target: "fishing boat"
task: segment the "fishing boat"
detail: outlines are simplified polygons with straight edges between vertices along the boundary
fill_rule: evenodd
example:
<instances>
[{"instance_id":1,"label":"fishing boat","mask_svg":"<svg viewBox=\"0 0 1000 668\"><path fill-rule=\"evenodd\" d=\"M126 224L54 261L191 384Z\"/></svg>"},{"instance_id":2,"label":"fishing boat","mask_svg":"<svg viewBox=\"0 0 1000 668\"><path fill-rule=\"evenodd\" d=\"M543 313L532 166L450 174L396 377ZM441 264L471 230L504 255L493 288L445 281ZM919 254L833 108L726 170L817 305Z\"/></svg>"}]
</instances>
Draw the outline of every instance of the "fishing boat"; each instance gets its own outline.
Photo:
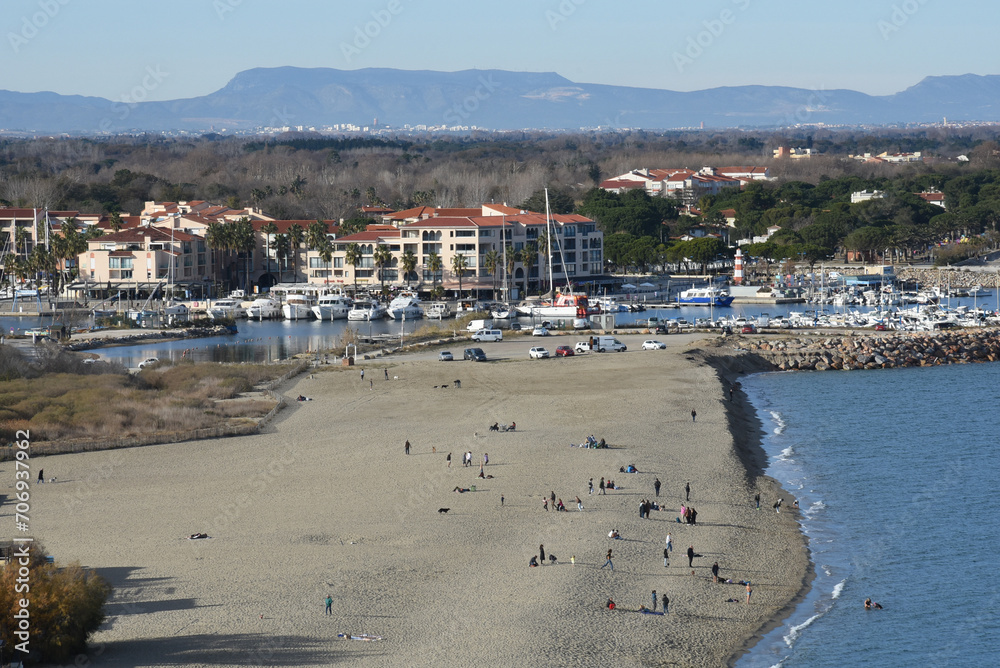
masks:
<instances>
[{"instance_id":1,"label":"fishing boat","mask_svg":"<svg viewBox=\"0 0 1000 668\"><path fill-rule=\"evenodd\" d=\"M318 300L316 305L312 306L312 311L318 320L324 321L329 320L346 319L352 307L353 303L351 299L340 292L321 295Z\"/></svg>"},{"instance_id":2,"label":"fishing boat","mask_svg":"<svg viewBox=\"0 0 1000 668\"><path fill-rule=\"evenodd\" d=\"M677 300L679 304L715 306L730 306L734 298L723 290L713 287L707 287L699 288L694 287L684 291L679 294Z\"/></svg>"},{"instance_id":3,"label":"fishing boat","mask_svg":"<svg viewBox=\"0 0 1000 668\"><path fill-rule=\"evenodd\" d=\"M430 302L425 309L425 314L426 318L441 319L447 318L452 316L452 311L449 305L445 302Z\"/></svg>"}]
</instances>

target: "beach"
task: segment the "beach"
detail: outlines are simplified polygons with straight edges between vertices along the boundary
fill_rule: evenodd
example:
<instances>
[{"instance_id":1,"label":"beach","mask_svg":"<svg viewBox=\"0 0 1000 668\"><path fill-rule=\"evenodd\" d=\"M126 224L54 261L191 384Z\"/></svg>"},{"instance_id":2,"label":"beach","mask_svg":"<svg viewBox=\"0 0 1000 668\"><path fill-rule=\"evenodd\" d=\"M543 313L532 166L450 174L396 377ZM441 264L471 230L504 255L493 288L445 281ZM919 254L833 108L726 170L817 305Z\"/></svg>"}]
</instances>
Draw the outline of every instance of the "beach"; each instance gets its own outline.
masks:
<instances>
[{"instance_id":1,"label":"beach","mask_svg":"<svg viewBox=\"0 0 1000 668\"><path fill-rule=\"evenodd\" d=\"M32 527L56 560L97 568L115 587L104 628L94 637L88 657L97 666L197 665L519 665L724 666L785 614L807 583L808 555L790 495L762 473L759 424L738 391L730 402L728 383L739 370L711 367L698 349L703 335L668 335L666 350L642 351L643 336L621 336L629 351L530 361L526 351L533 345L571 344L577 339L524 337L481 346L493 362L461 362L462 348L455 346L456 362L438 362L436 351L387 357L301 376L279 389L291 404L259 435L49 457L34 462L57 481L33 487ZM695 527L676 522L687 482L698 514ZM671 598L668 615L641 614L654 590ZM754 591L748 606L743 585L713 583L710 568L717 560L721 579L750 580ZM541 546L558 561L529 569L528 562ZM573 448L591 434L608 442L609 449ZM656 500L665 508L639 519L640 500ZM542 508L551 492L566 505L567 513ZM602 475L622 487L600 496L597 486ZM662 566L666 533L674 540L669 567ZM337 634L371 634L376 642L346 641ZM490 432L489 425L518 423L514 432ZM2 463L3 480L14 481L9 463ZM461 465L465 451L472 451L472 468ZM614 569L601 567L612 548ZM781 514L771 508L778 497L785 499ZM332 615L324 612L326 596L333 598ZM699 555L688 568L688 545ZM619 472L631 463L639 473ZM616 528L624 540L607 538ZM198 531L211 538L189 540Z\"/></svg>"}]
</instances>

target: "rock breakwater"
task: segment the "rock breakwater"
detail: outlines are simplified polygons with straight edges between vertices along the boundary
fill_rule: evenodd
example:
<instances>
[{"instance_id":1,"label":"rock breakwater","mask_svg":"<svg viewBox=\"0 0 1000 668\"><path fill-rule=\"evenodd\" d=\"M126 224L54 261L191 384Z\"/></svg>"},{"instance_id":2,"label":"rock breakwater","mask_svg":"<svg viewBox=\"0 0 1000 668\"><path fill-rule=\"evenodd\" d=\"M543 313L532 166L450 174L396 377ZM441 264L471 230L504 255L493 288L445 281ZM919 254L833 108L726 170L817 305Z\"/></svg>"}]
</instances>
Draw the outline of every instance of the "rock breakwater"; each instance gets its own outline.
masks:
<instances>
[{"instance_id":1,"label":"rock breakwater","mask_svg":"<svg viewBox=\"0 0 1000 668\"><path fill-rule=\"evenodd\" d=\"M1000 330L992 328L980 330L966 330L950 332L891 334L884 335L802 336L777 339L756 339L739 346L741 350L767 361L778 370L846 370L921 367L982 362L994 362L1000 360Z\"/></svg>"}]
</instances>

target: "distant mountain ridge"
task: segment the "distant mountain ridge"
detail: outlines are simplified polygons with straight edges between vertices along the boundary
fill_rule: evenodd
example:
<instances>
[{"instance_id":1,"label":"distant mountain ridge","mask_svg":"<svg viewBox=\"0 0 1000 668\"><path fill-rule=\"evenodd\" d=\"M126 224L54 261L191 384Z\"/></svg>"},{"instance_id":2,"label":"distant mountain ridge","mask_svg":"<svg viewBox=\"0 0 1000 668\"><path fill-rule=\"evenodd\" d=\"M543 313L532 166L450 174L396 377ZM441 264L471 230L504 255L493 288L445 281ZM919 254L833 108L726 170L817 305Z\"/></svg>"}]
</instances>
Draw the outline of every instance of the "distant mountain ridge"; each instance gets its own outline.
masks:
<instances>
[{"instance_id":1,"label":"distant mountain ridge","mask_svg":"<svg viewBox=\"0 0 1000 668\"><path fill-rule=\"evenodd\" d=\"M770 127L819 122L833 125L886 124L951 120L1000 121L1000 75L933 76L893 95L873 96L850 90L817 90L772 86L721 87L690 92L576 83L554 73L469 70L454 72L418 71L378 68L356 70L282 67L250 69L239 73L222 88L206 96L159 102L128 103L95 97L69 96L48 92L24 93L0 90L0 130L95 134L134 131L170 131L249 130L260 127L353 125L371 126L377 117L379 125L473 126L494 130L533 128L559 130L585 127L666 129L687 127Z\"/></svg>"}]
</instances>

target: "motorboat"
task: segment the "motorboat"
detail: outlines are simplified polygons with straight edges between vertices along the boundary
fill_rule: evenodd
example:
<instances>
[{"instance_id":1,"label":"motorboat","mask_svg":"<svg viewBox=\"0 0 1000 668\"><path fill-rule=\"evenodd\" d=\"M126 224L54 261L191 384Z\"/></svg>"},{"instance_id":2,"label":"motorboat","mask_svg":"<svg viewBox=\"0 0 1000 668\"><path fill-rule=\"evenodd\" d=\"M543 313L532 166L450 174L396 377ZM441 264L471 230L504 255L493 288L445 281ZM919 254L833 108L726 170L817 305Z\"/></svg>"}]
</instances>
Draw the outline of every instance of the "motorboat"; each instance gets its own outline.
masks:
<instances>
[{"instance_id":1,"label":"motorboat","mask_svg":"<svg viewBox=\"0 0 1000 668\"><path fill-rule=\"evenodd\" d=\"M234 319L246 316L246 311L242 306L242 301L238 299L227 297L215 301L212 305L207 308L207 315L212 319Z\"/></svg>"},{"instance_id":2,"label":"motorboat","mask_svg":"<svg viewBox=\"0 0 1000 668\"><path fill-rule=\"evenodd\" d=\"M304 293L288 293L281 308L283 317L288 320L312 319L314 315L312 308L317 304L317 300L313 295Z\"/></svg>"},{"instance_id":3,"label":"motorboat","mask_svg":"<svg viewBox=\"0 0 1000 668\"><path fill-rule=\"evenodd\" d=\"M442 319L450 317L453 315L451 308L446 302L430 302L425 309L425 318Z\"/></svg>"},{"instance_id":4,"label":"motorboat","mask_svg":"<svg viewBox=\"0 0 1000 668\"><path fill-rule=\"evenodd\" d=\"M367 321L385 318L388 313L386 307L378 302L367 299L356 299L352 307L347 316L348 321Z\"/></svg>"},{"instance_id":5,"label":"motorboat","mask_svg":"<svg viewBox=\"0 0 1000 668\"><path fill-rule=\"evenodd\" d=\"M281 303L272 297L264 296L254 300L246 310L248 318L258 320L278 318L282 313Z\"/></svg>"},{"instance_id":6,"label":"motorboat","mask_svg":"<svg viewBox=\"0 0 1000 668\"><path fill-rule=\"evenodd\" d=\"M491 316L495 319L500 319L504 320L516 317L516 311L508 306L503 304L497 304L490 311Z\"/></svg>"},{"instance_id":7,"label":"motorboat","mask_svg":"<svg viewBox=\"0 0 1000 668\"><path fill-rule=\"evenodd\" d=\"M316 304L312 307L312 311L318 320L324 321L329 320L346 319L352 307L353 303L351 299L345 295L340 293L331 293L320 296Z\"/></svg>"},{"instance_id":8,"label":"motorboat","mask_svg":"<svg viewBox=\"0 0 1000 668\"><path fill-rule=\"evenodd\" d=\"M420 300L412 293L402 293L391 301L388 307L388 315L395 320L410 320L422 318L424 313L420 305Z\"/></svg>"},{"instance_id":9,"label":"motorboat","mask_svg":"<svg viewBox=\"0 0 1000 668\"><path fill-rule=\"evenodd\" d=\"M678 304L714 306L730 306L734 298L723 290L713 287L707 287L699 288L693 287L680 293L677 298Z\"/></svg>"}]
</instances>

